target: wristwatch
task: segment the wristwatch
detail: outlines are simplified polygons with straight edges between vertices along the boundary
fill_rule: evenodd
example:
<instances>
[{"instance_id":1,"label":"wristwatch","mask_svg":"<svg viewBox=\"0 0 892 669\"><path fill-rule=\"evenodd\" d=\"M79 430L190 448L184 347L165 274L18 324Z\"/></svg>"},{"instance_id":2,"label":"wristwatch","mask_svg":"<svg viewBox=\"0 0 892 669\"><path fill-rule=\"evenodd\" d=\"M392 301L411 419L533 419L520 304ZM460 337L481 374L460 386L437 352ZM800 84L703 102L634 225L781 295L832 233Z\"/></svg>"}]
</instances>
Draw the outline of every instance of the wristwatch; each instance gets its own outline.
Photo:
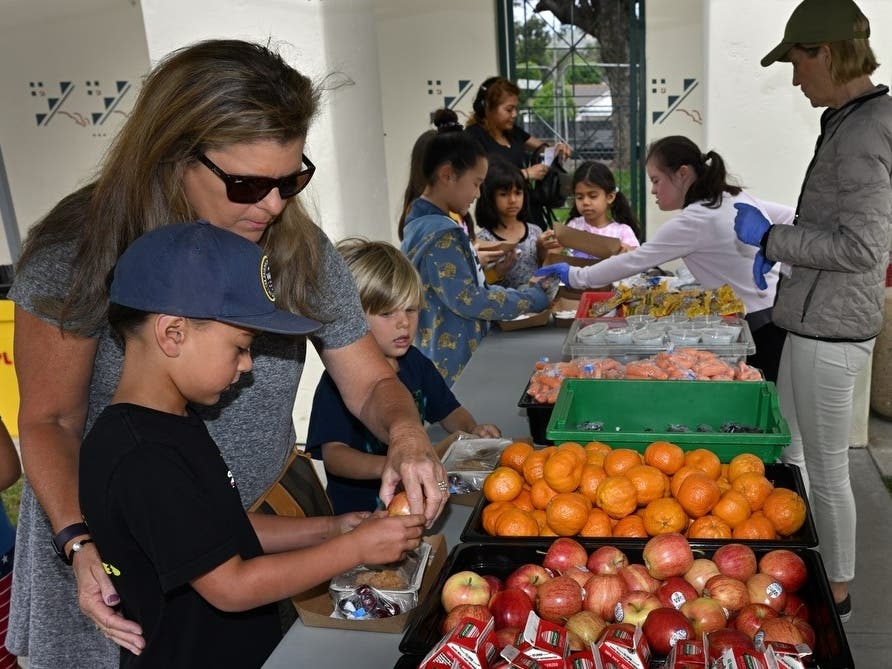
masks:
<instances>
[{"instance_id":1,"label":"wristwatch","mask_svg":"<svg viewBox=\"0 0 892 669\"><path fill-rule=\"evenodd\" d=\"M89 529L86 523L81 522L70 525L64 528L52 538L52 544L54 551L62 561L67 564L71 564L69 556L64 553L65 544L75 537L81 535L89 534Z\"/></svg>"}]
</instances>

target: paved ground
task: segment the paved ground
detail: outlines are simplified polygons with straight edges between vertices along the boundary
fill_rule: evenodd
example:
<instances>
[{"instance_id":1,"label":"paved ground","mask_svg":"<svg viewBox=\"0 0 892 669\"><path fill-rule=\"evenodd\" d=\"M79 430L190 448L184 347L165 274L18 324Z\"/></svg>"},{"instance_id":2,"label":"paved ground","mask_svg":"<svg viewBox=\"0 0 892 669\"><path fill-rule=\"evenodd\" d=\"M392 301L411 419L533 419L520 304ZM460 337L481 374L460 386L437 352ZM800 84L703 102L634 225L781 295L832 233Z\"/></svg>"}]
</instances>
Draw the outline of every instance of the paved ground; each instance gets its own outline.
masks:
<instances>
[{"instance_id":1,"label":"paved ground","mask_svg":"<svg viewBox=\"0 0 892 669\"><path fill-rule=\"evenodd\" d=\"M889 593L892 586L889 557L892 552L892 497L885 488L881 477L892 477L892 423L872 414L869 425L869 447L850 450L851 476L856 497L858 517L856 579L852 585L853 614L845 629L856 667L860 669L878 669L892 667L892 626L889 619Z\"/></svg>"}]
</instances>

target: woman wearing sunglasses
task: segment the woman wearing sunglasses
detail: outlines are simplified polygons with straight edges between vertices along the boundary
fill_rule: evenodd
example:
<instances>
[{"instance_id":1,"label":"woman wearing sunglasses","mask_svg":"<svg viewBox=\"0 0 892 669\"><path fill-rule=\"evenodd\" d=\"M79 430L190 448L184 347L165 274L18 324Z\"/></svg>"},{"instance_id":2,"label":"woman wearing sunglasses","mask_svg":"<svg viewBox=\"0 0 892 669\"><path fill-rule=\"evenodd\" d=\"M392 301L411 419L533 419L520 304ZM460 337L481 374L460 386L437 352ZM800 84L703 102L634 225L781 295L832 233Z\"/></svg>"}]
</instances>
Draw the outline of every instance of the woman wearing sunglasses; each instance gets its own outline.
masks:
<instances>
[{"instance_id":1,"label":"woman wearing sunglasses","mask_svg":"<svg viewBox=\"0 0 892 669\"><path fill-rule=\"evenodd\" d=\"M390 446L381 495L388 502L400 479L408 490L413 510L433 521L446 503L445 473L432 450L413 403L372 339L348 268L295 196L309 183L315 167L304 154L306 136L319 99L313 84L267 48L239 41L208 41L177 51L162 61L149 75L130 115L110 148L94 182L63 199L29 234L9 297L16 302L15 355L21 398L20 441L26 478L19 521L11 623L7 644L18 655L28 655L31 668L82 666L115 668L119 662L117 644L136 653L144 646L140 628L112 610L118 599L79 511L77 483L78 451L82 436L111 397L121 371L122 355L106 324L108 277L122 251L140 234L171 222L202 218L260 244L270 259L279 305L325 323L312 340L350 409ZM306 338L258 336L252 349L254 370L210 409L199 409L232 472L246 508L277 478L295 438L291 411L306 352Z\"/></svg>"}]
</instances>

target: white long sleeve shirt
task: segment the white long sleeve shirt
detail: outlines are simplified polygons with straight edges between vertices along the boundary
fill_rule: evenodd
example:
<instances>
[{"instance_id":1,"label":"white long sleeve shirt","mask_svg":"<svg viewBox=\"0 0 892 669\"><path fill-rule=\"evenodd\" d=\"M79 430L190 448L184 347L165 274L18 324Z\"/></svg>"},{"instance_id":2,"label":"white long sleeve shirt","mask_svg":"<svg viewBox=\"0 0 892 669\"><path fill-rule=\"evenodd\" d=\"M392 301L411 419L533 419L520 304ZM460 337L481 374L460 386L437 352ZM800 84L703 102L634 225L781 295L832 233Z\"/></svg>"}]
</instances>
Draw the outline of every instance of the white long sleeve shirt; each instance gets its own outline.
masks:
<instances>
[{"instance_id":1,"label":"white long sleeve shirt","mask_svg":"<svg viewBox=\"0 0 892 669\"><path fill-rule=\"evenodd\" d=\"M634 275L669 261L681 259L701 286L706 289L713 289L727 283L732 287L743 302L748 313L770 308L774 301L779 265L775 265L766 275L767 290L758 290L753 279L753 260L758 248L739 242L734 231L735 203L742 202L755 206L774 224L791 224L795 212L790 206L759 200L743 191L735 197L725 193L720 206L714 209L708 208L702 203L691 204L663 224L649 241L632 251L614 256L589 267L571 267L569 273L570 285L575 288L603 286Z\"/></svg>"}]
</instances>

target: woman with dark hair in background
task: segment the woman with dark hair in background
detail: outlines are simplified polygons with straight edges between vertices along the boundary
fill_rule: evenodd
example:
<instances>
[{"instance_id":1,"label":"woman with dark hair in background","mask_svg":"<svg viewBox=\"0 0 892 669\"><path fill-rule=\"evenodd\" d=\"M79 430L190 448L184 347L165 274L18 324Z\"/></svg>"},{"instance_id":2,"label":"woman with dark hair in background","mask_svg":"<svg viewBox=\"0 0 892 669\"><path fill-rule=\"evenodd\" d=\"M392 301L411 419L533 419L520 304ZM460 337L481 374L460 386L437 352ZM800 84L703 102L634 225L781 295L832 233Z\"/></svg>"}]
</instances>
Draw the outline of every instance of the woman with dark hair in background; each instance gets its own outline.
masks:
<instances>
[{"instance_id":1,"label":"woman with dark hair in background","mask_svg":"<svg viewBox=\"0 0 892 669\"><path fill-rule=\"evenodd\" d=\"M729 183L723 158L713 150L703 154L694 142L684 136L670 136L653 142L647 154L645 166L658 207L663 211L682 210L663 224L650 239L636 249L606 259L592 266L580 268L561 263L540 268L536 275L557 274L569 287L580 288L603 286L634 275L666 262L681 258L701 287L712 290L728 283L743 301L747 312L746 316L756 344L756 353L748 358L748 363L761 369L768 380L775 380L785 333L772 323L771 312L778 276L776 269L761 276L758 286L754 285L752 270L755 250L738 241L734 232L735 203L750 204L776 223L790 223L794 214L790 207L759 200L738 186Z\"/></svg>"},{"instance_id":2,"label":"woman with dark hair in background","mask_svg":"<svg viewBox=\"0 0 892 669\"><path fill-rule=\"evenodd\" d=\"M496 76L487 79L479 86L473 105L473 114L467 124L466 131L481 143L488 157L499 156L519 168L527 182L539 182L548 174L548 165L541 161L541 151L548 146L548 142L532 136L516 124L519 107L519 88L506 78ZM550 221L540 207L533 206L528 189L526 206L528 213L527 220L543 229L550 227ZM554 146L555 156L562 160L570 157L571 149L565 142L557 142ZM535 154L535 160L528 159L527 153Z\"/></svg>"},{"instance_id":3,"label":"woman with dark hair in background","mask_svg":"<svg viewBox=\"0 0 892 669\"><path fill-rule=\"evenodd\" d=\"M487 171L487 158L481 145L455 123L446 123L438 127L438 134L432 138L425 151L421 167L426 184L422 195L413 202L406 217L402 249L418 270L424 286L424 304L419 315L419 327L416 344L435 364L449 386L453 385L487 331L491 320L512 319L525 313L544 310L549 304L549 296L538 286L532 285L519 290L487 285L479 262L472 251L466 233L448 213L465 214L478 196Z\"/></svg>"}]
</instances>

